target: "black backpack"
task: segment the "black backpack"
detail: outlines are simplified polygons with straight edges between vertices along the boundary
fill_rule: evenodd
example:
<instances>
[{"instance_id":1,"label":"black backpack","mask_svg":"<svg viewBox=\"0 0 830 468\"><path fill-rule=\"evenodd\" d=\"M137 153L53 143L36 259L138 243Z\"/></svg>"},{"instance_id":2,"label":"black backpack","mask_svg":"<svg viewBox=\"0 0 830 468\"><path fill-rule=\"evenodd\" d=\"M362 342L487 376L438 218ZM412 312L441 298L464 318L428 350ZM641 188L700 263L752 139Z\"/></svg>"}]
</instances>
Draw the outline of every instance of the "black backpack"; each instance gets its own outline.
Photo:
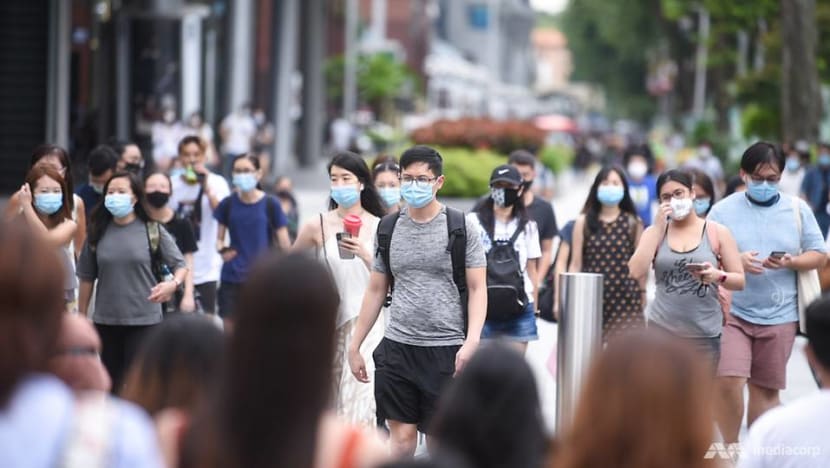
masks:
<instances>
[{"instance_id":1,"label":"black backpack","mask_svg":"<svg viewBox=\"0 0 830 468\"><path fill-rule=\"evenodd\" d=\"M494 241L492 233L485 231L491 241L491 247L487 255L487 319L494 320L505 320L514 318L524 312L528 303L524 285L524 273L521 267L519 254L514 247L515 242L527 224L527 220L520 220L516 230L508 241Z\"/></svg>"},{"instance_id":2,"label":"black backpack","mask_svg":"<svg viewBox=\"0 0 830 468\"><path fill-rule=\"evenodd\" d=\"M464 212L446 206L448 237L448 243L445 251L451 255L453 281L458 289L465 318L465 334L466 332L467 304L466 263L466 228ZM389 255L392 235L400 214L396 212L383 217L379 223L377 231L377 248L376 255L381 257L390 282L389 292L386 299L386 306L390 306L394 287L394 277L391 272Z\"/></svg>"}]
</instances>

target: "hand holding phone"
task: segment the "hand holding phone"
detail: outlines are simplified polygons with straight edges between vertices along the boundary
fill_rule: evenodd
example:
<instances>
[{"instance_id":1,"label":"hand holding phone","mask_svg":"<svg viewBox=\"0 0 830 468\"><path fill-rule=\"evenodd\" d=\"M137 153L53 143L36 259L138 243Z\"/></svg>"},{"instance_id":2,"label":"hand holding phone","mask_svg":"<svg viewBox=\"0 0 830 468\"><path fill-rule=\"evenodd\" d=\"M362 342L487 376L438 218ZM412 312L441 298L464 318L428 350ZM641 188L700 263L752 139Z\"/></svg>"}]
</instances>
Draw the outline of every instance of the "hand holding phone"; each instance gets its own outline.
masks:
<instances>
[{"instance_id":1,"label":"hand holding phone","mask_svg":"<svg viewBox=\"0 0 830 468\"><path fill-rule=\"evenodd\" d=\"M778 259L782 258L788 252L782 251L772 251L769 256L773 258Z\"/></svg>"},{"instance_id":2,"label":"hand holding phone","mask_svg":"<svg viewBox=\"0 0 830 468\"><path fill-rule=\"evenodd\" d=\"M708 266L704 263L687 263L685 266L686 269L691 272L699 272L705 270Z\"/></svg>"},{"instance_id":3,"label":"hand holding phone","mask_svg":"<svg viewBox=\"0 0 830 468\"><path fill-rule=\"evenodd\" d=\"M343 248L340 244L341 240L351 238L351 234L347 232L336 232L336 237L338 244L339 257L342 259L354 259L355 257L354 253Z\"/></svg>"}]
</instances>

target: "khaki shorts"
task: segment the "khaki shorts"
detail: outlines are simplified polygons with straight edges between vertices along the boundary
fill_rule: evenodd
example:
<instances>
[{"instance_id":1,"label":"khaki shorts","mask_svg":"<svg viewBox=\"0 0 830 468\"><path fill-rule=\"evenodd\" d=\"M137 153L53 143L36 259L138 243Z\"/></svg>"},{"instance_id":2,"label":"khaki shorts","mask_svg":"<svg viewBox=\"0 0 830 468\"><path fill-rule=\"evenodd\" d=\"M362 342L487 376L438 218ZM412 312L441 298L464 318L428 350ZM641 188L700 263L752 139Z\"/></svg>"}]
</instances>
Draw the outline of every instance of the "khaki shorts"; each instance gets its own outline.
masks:
<instances>
[{"instance_id":1,"label":"khaki shorts","mask_svg":"<svg viewBox=\"0 0 830 468\"><path fill-rule=\"evenodd\" d=\"M760 325L751 323L735 316L731 316L723 329L721 340L721 355L717 372L717 376L746 377L749 383L757 386L775 390L782 390L786 388L786 366L792 351L797 329L797 322L772 325Z\"/></svg>"}]
</instances>

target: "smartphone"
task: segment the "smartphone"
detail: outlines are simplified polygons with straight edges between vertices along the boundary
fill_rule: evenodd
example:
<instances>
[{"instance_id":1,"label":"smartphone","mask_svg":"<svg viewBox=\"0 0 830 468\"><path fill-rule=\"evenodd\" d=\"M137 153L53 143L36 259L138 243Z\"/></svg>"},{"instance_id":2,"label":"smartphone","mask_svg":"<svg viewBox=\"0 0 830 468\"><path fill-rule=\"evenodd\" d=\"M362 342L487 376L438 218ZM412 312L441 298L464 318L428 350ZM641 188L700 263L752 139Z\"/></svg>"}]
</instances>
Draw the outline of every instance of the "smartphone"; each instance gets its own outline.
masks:
<instances>
[{"instance_id":1,"label":"smartphone","mask_svg":"<svg viewBox=\"0 0 830 468\"><path fill-rule=\"evenodd\" d=\"M685 266L686 269L691 272L697 272L702 271L706 269L706 265L703 263L687 263Z\"/></svg>"},{"instance_id":2,"label":"smartphone","mask_svg":"<svg viewBox=\"0 0 830 468\"><path fill-rule=\"evenodd\" d=\"M783 257L788 252L782 251L772 251L769 256L773 258L779 259Z\"/></svg>"},{"instance_id":3,"label":"smartphone","mask_svg":"<svg viewBox=\"0 0 830 468\"><path fill-rule=\"evenodd\" d=\"M351 234L347 232L339 232L335 234L338 244L339 255L341 259L351 259L355 258L355 254L351 252L344 250L339 244L342 239L347 238L352 238Z\"/></svg>"}]
</instances>

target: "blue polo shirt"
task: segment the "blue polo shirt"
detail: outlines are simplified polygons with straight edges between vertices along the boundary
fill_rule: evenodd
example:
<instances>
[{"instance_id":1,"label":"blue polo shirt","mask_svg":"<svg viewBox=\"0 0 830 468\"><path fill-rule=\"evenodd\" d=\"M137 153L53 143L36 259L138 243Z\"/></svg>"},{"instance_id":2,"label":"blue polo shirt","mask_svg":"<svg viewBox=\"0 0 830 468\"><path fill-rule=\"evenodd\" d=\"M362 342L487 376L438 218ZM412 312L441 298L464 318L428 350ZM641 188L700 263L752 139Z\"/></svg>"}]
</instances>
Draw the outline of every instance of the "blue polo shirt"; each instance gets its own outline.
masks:
<instances>
[{"instance_id":1,"label":"blue polo shirt","mask_svg":"<svg viewBox=\"0 0 830 468\"><path fill-rule=\"evenodd\" d=\"M825 252L825 244L814 215L807 203L800 199L796 199L799 208L803 232L799 238L793 204L793 196L781 194L777 202L767 208L750 202L744 193L735 193L715 204L707 218L728 227L737 242L739 252L757 251L759 260L764 261L772 251L784 251L796 256L801 251L814 251ZM731 313L753 324L772 325L798 321L796 272L790 269L768 270L759 275L745 273L746 281L745 290L733 292Z\"/></svg>"}]
</instances>

